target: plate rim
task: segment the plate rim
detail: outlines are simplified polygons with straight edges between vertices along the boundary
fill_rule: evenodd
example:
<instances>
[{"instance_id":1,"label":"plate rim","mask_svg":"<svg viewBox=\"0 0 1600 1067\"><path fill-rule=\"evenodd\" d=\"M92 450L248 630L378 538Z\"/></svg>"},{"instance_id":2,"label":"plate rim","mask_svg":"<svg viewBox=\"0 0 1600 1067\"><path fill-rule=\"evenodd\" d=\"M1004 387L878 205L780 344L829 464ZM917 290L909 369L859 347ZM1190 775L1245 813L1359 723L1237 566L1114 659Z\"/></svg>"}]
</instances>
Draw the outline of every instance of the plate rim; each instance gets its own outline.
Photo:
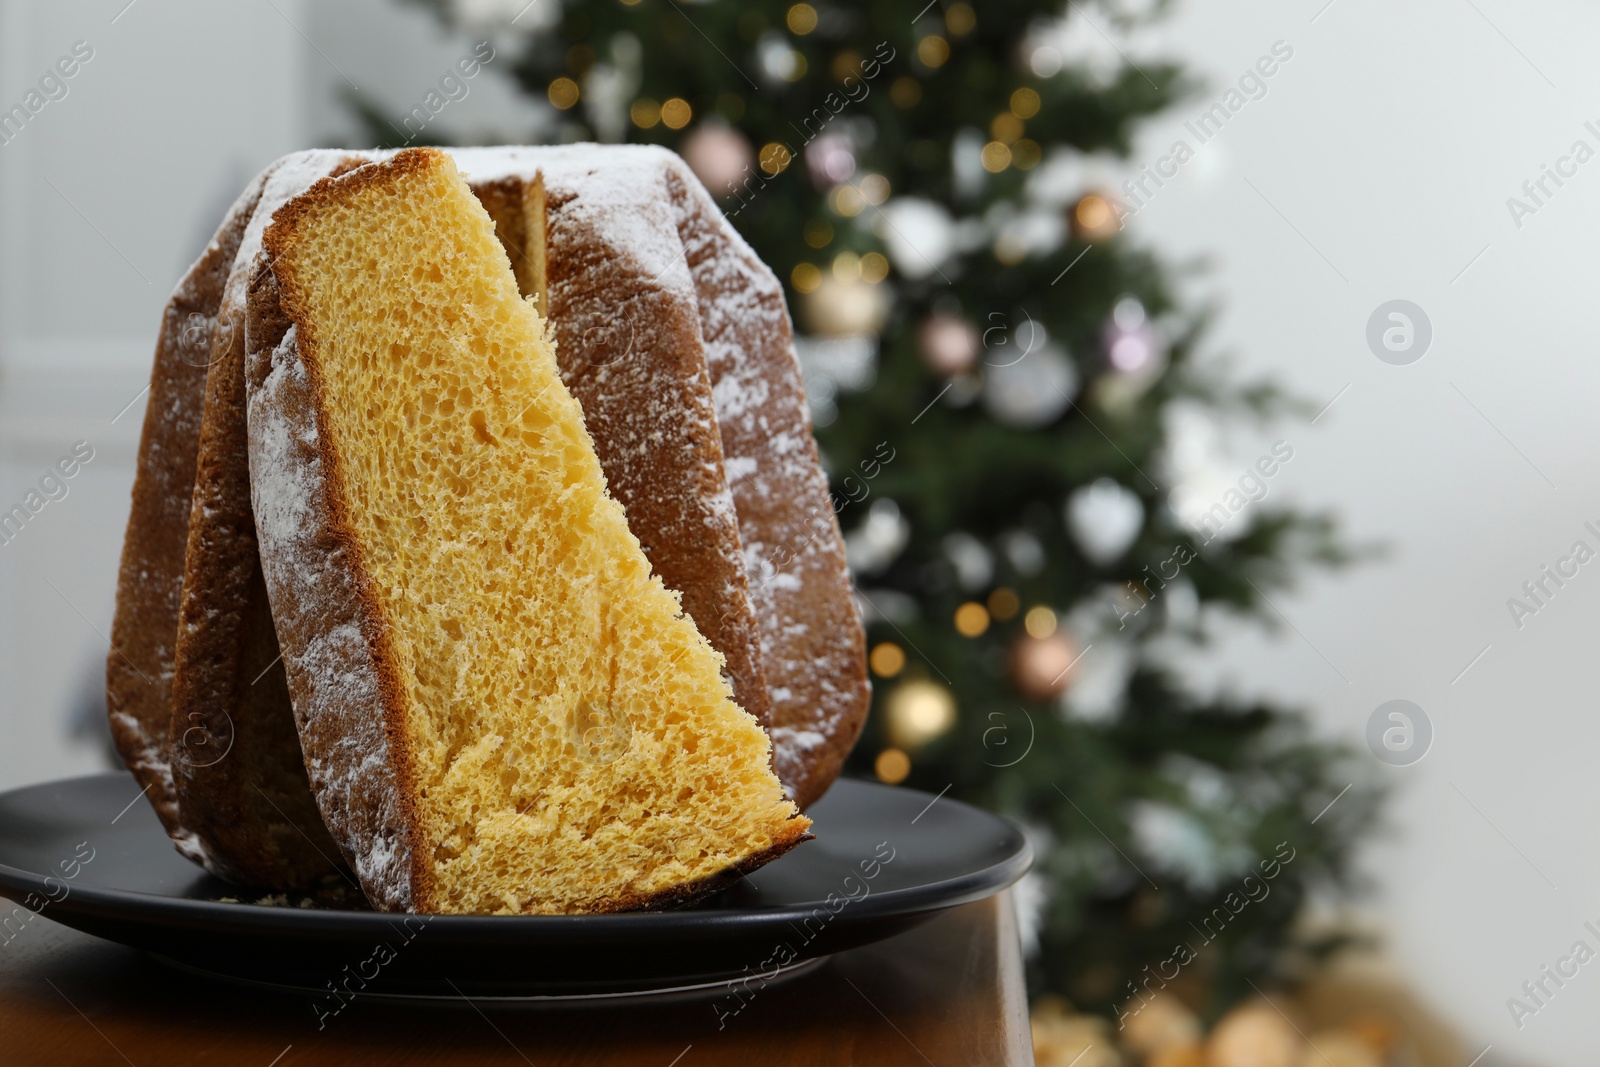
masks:
<instances>
[{"instance_id":1,"label":"plate rim","mask_svg":"<svg viewBox=\"0 0 1600 1067\"><path fill-rule=\"evenodd\" d=\"M37 914L57 911L184 927L202 925L207 929L247 935L293 929L305 936L365 935L391 929L394 922L421 915L430 925L442 921L459 936L489 933L559 940L591 940L596 929L606 929L620 936L694 934L765 926L809 917L825 900L746 910L653 911L570 915L506 915L355 911L271 906L241 901L235 903L74 884L61 900L49 900L45 876L0 862L0 895L43 893L49 901ZM1020 826L1006 817L958 800L860 779L842 779L872 790L891 790L957 805L994 823L1014 837L1017 847L997 861L954 877L865 895L834 915L850 914L855 921L871 921L943 910L987 898L1015 884L1032 866L1035 850ZM28 790L65 787L110 778L134 779L127 771L109 771L33 783L0 792L0 803Z\"/></svg>"}]
</instances>

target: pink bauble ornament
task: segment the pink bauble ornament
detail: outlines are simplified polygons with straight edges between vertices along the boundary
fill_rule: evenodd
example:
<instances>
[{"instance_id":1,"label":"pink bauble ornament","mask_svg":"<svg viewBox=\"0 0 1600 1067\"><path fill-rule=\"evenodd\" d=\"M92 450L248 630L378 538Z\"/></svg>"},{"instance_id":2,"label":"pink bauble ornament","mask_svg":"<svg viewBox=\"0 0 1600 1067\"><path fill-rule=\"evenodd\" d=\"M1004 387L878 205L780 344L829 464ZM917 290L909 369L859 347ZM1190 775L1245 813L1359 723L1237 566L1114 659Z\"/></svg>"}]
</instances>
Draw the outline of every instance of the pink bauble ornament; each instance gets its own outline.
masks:
<instances>
[{"instance_id":1,"label":"pink bauble ornament","mask_svg":"<svg viewBox=\"0 0 1600 1067\"><path fill-rule=\"evenodd\" d=\"M805 149L806 164L813 182L818 189L826 190L851 178L855 173L857 164L852 143L849 137L843 134L828 133L815 138Z\"/></svg>"},{"instance_id":2,"label":"pink bauble ornament","mask_svg":"<svg viewBox=\"0 0 1600 1067\"><path fill-rule=\"evenodd\" d=\"M681 154L698 178L715 196L728 196L745 179L755 160L753 148L743 134L721 123L709 122L698 126L686 136L681 146Z\"/></svg>"},{"instance_id":3,"label":"pink bauble ornament","mask_svg":"<svg viewBox=\"0 0 1600 1067\"><path fill-rule=\"evenodd\" d=\"M981 347L981 339L975 326L962 316L943 312L936 312L923 321L918 330L917 339L920 353L925 364L936 374L947 377L967 372L975 363Z\"/></svg>"},{"instance_id":4,"label":"pink bauble ornament","mask_svg":"<svg viewBox=\"0 0 1600 1067\"><path fill-rule=\"evenodd\" d=\"M1032 701L1046 703L1061 695L1070 686L1080 650L1075 642L1063 632L1057 630L1049 635L1037 638L1022 633L1013 641L1010 651L1008 670L1011 683L1020 694Z\"/></svg>"}]
</instances>

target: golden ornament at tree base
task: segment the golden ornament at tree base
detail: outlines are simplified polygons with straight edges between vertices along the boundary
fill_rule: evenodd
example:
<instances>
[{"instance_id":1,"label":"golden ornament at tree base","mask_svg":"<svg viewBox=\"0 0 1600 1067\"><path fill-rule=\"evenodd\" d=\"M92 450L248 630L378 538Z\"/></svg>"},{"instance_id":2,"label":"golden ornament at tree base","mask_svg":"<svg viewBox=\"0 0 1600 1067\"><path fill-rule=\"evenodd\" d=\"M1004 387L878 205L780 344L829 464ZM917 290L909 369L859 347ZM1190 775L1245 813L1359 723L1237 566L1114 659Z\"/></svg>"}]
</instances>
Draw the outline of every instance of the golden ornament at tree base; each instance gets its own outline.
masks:
<instances>
[{"instance_id":1,"label":"golden ornament at tree base","mask_svg":"<svg viewBox=\"0 0 1600 1067\"><path fill-rule=\"evenodd\" d=\"M1042 703L1055 699L1070 686L1080 651L1076 643L1061 630L1057 629L1045 636L1037 637L1021 634L1014 640L1010 651L1008 671L1011 684L1024 698Z\"/></svg>"},{"instance_id":2,"label":"golden ornament at tree base","mask_svg":"<svg viewBox=\"0 0 1600 1067\"><path fill-rule=\"evenodd\" d=\"M1170 993L1157 993L1147 999L1138 996L1120 1009L1121 1041L1125 1047L1139 1056L1148 1058L1175 1046L1198 1046L1202 1033L1198 1018L1184 1003Z\"/></svg>"},{"instance_id":3,"label":"golden ornament at tree base","mask_svg":"<svg viewBox=\"0 0 1600 1067\"><path fill-rule=\"evenodd\" d=\"M1095 1016L1074 1013L1066 1002L1054 997L1044 997L1036 1004L1031 1013L1031 1027L1036 1067L1122 1067L1122 1059L1111 1036L1111 1027L1105 1019Z\"/></svg>"},{"instance_id":4,"label":"golden ornament at tree base","mask_svg":"<svg viewBox=\"0 0 1600 1067\"><path fill-rule=\"evenodd\" d=\"M1315 1064L1324 1067L1384 1067L1383 1060L1357 1035L1346 1030L1328 1030L1310 1034L1309 1045L1302 1053L1299 1067L1311 1067Z\"/></svg>"},{"instance_id":5,"label":"golden ornament at tree base","mask_svg":"<svg viewBox=\"0 0 1600 1067\"><path fill-rule=\"evenodd\" d=\"M1172 1045L1154 1053L1145 1060L1145 1067L1207 1067L1203 1047L1197 1042L1184 1044Z\"/></svg>"},{"instance_id":6,"label":"golden ornament at tree base","mask_svg":"<svg viewBox=\"0 0 1600 1067\"><path fill-rule=\"evenodd\" d=\"M1301 1067L1301 1053L1306 1044L1293 1024L1271 1005L1260 1000L1235 1007L1216 1024L1207 1043L1207 1067Z\"/></svg>"}]
</instances>

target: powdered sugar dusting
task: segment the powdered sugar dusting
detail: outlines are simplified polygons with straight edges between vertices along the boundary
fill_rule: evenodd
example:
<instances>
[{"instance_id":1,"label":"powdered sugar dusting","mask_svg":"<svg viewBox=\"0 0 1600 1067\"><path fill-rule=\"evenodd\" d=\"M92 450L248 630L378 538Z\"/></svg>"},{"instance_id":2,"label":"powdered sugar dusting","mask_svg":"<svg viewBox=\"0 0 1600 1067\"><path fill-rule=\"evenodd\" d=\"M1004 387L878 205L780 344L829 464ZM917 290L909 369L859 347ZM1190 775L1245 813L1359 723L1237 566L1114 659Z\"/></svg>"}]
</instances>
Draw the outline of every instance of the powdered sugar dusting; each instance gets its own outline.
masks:
<instances>
[{"instance_id":1,"label":"powdered sugar dusting","mask_svg":"<svg viewBox=\"0 0 1600 1067\"><path fill-rule=\"evenodd\" d=\"M833 778L864 720L868 701L863 630L845 568L842 541L817 457L781 285L730 225L680 160L673 164L680 214L679 229L700 299L702 325L729 482L738 513L753 602L762 627L762 659L773 699L774 765L786 785L803 803L816 798Z\"/></svg>"},{"instance_id":2,"label":"powdered sugar dusting","mask_svg":"<svg viewBox=\"0 0 1600 1067\"><path fill-rule=\"evenodd\" d=\"M368 634L376 632L377 621L367 619L358 593L354 559L331 528L330 489L317 431L315 393L298 350L292 325L274 349L258 351L252 334L248 360L251 487L264 575L278 632L309 777L328 828L357 873L373 907L390 910L411 908L410 848L404 831L395 755L388 740L376 658Z\"/></svg>"}]
</instances>

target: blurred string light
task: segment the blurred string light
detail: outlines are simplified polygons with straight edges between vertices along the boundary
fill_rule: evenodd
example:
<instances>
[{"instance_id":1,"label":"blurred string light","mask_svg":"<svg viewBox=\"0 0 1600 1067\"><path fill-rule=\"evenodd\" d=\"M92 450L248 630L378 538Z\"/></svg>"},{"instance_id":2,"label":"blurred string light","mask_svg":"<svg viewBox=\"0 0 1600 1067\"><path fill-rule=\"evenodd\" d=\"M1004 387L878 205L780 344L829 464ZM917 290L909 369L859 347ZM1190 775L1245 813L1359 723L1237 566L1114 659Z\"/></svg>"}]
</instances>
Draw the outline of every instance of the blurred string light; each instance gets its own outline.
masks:
<instances>
[{"instance_id":1,"label":"blurred string light","mask_svg":"<svg viewBox=\"0 0 1600 1067\"><path fill-rule=\"evenodd\" d=\"M662 123L672 130L682 129L692 120L692 108L685 99L675 97L668 100L661 106L660 115Z\"/></svg>"},{"instance_id":2,"label":"blurred string light","mask_svg":"<svg viewBox=\"0 0 1600 1067\"><path fill-rule=\"evenodd\" d=\"M993 139L1009 146L1021 138L1024 131L1024 122L1013 113L1008 111L996 115L990 124L990 134Z\"/></svg>"},{"instance_id":3,"label":"blurred string light","mask_svg":"<svg viewBox=\"0 0 1600 1067\"><path fill-rule=\"evenodd\" d=\"M905 668L906 658L904 651L894 642L882 642L872 648L869 661L873 673L882 678L893 678Z\"/></svg>"},{"instance_id":4,"label":"blurred string light","mask_svg":"<svg viewBox=\"0 0 1600 1067\"><path fill-rule=\"evenodd\" d=\"M954 616L954 626L963 637L979 637L988 630L990 625L990 616L984 605L973 601L961 604Z\"/></svg>"},{"instance_id":5,"label":"blurred string light","mask_svg":"<svg viewBox=\"0 0 1600 1067\"><path fill-rule=\"evenodd\" d=\"M930 69L937 69L946 63L950 56L950 48L947 40L943 37L936 34L931 34L921 38L918 43L916 52L918 60L922 65Z\"/></svg>"},{"instance_id":6,"label":"blurred string light","mask_svg":"<svg viewBox=\"0 0 1600 1067\"><path fill-rule=\"evenodd\" d=\"M1107 197L1097 193L1089 193L1080 198L1070 210L1069 221L1073 235L1080 240L1093 243L1103 242L1116 234L1120 229L1121 224L1114 207Z\"/></svg>"},{"instance_id":7,"label":"blurred string light","mask_svg":"<svg viewBox=\"0 0 1600 1067\"><path fill-rule=\"evenodd\" d=\"M631 121L638 127L642 129L651 129L659 123L661 118L661 105L651 98L638 98L631 103L629 113Z\"/></svg>"},{"instance_id":8,"label":"blurred string light","mask_svg":"<svg viewBox=\"0 0 1600 1067\"><path fill-rule=\"evenodd\" d=\"M793 154L787 146L778 142L771 142L762 147L759 157L759 165L762 171L771 176L775 176L787 169L793 158Z\"/></svg>"},{"instance_id":9,"label":"blurred string light","mask_svg":"<svg viewBox=\"0 0 1600 1067\"><path fill-rule=\"evenodd\" d=\"M675 97L659 104L651 98L643 97L633 100L629 110L629 116L634 125L642 129L650 129L660 124L674 130L681 129L689 124L693 117L692 108L685 99Z\"/></svg>"},{"instance_id":10,"label":"blurred string light","mask_svg":"<svg viewBox=\"0 0 1600 1067\"><path fill-rule=\"evenodd\" d=\"M892 103L903 110L912 108L920 101L922 94L921 84L913 77L909 75L902 75L891 82L890 93Z\"/></svg>"},{"instance_id":11,"label":"blurred string light","mask_svg":"<svg viewBox=\"0 0 1600 1067\"><path fill-rule=\"evenodd\" d=\"M786 15L786 25L790 31L798 36L803 36L812 32L816 27L818 20L816 9L810 3L796 3L789 8Z\"/></svg>"},{"instance_id":12,"label":"blurred string light","mask_svg":"<svg viewBox=\"0 0 1600 1067\"><path fill-rule=\"evenodd\" d=\"M862 72L863 59L860 53L848 49L838 53L833 60L830 69L835 80L843 82L847 77L860 77Z\"/></svg>"},{"instance_id":13,"label":"blurred string light","mask_svg":"<svg viewBox=\"0 0 1600 1067\"><path fill-rule=\"evenodd\" d=\"M570 109L579 101L580 91L578 84L573 79L566 77L560 77L553 80L547 88L547 97L550 103L555 107L562 110Z\"/></svg>"},{"instance_id":14,"label":"blurred string light","mask_svg":"<svg viewBox=\"0 0 1600 1067\"><path fill-rule=\"evenodd\" d=\"M983 146L980 157L984 169L992 173L997 173L1006 169L1011 164L1012 154L1009 146L999 141L990 141Z\"/></svg>"},{"instance_id":15,"label":"blurred string light","mask_svg":"<svg viewBox=\"0 0 1600 1067\"><path fill-rule=\"evenodd\" d=\"M820 269L814 264L807 262L803 262L796 265L791 272L791 285L800 293L811 293L820 285L822 277Z\"/></svg>"},{"instance_id":16,"label":"blurred string light","mask_svg":"<svg viewBox=\"0 0 1600 1067\"><path fill-rule=\"evenodd\" d=\"M999 587L992 591L987 599L986 605L992 617L998 621L1006 621L1014 617L1020 608L1020 601L1018 595L1008 587Z\"/></svg>"},{"instance_id":17,"label":"blurred string light","mask_svg":"<svg viewBox=\"0 0 1600 1067\"><path fill-rule=\"evenodd\" d=\"M1024 628L1028 635L1037 639L1047 637L1056 631L1058 624L1056 613L1048 607L1040 605L1030 608L1024 617Z\"/></svg>"},{"instance_id":18,"label":"blurred string light","mask_svg":"<svg viewBox=\"0 0 1600 1067\"><path fill-rule=\"evenodd\" d=\"M904 781L909 775L911 768L911 762L908 755L900 749L888 748L879 753L874 762L874 771L879 780L890 785L896 785Z\"/></svg>"},{"instance_id":19,"label":"blurred string light","mask_svg":"<svg viewBox=\"0 0 1600 1067\"><path fill-rule=\"evenodd\" d=\"M1041 105L1041 99L1038 93L1033 88L1023 87L1014 91L1010 98L1010 107L1011 113L1021 120L1027 120L1037 115Z\"/></svg>"},{"instance_id":20,"label":"blurred string light","mask_svg":"<svg viewBox=\"0 0 1600 1067\"><path fill-rule=\"evenodd\" d=\"M839 185L829 192L827 199L830 209L839 216L849 218L859 215L866 206L866 200L858 188L848 185Z\"/></svg>"},{"instance_id":21,"label":"blurred string light","mask_svg":"<svg viewBox=\"0 0 1600 1067\"><path fill-rule=\"evenodd\" d=\"M884 702L886 732L891 746L896 749L912 752L947 732L955 723L958 714L955 698L948 688L932 680L915 678L903 681L890 690Z\"/></svg>"}]
</instances>

